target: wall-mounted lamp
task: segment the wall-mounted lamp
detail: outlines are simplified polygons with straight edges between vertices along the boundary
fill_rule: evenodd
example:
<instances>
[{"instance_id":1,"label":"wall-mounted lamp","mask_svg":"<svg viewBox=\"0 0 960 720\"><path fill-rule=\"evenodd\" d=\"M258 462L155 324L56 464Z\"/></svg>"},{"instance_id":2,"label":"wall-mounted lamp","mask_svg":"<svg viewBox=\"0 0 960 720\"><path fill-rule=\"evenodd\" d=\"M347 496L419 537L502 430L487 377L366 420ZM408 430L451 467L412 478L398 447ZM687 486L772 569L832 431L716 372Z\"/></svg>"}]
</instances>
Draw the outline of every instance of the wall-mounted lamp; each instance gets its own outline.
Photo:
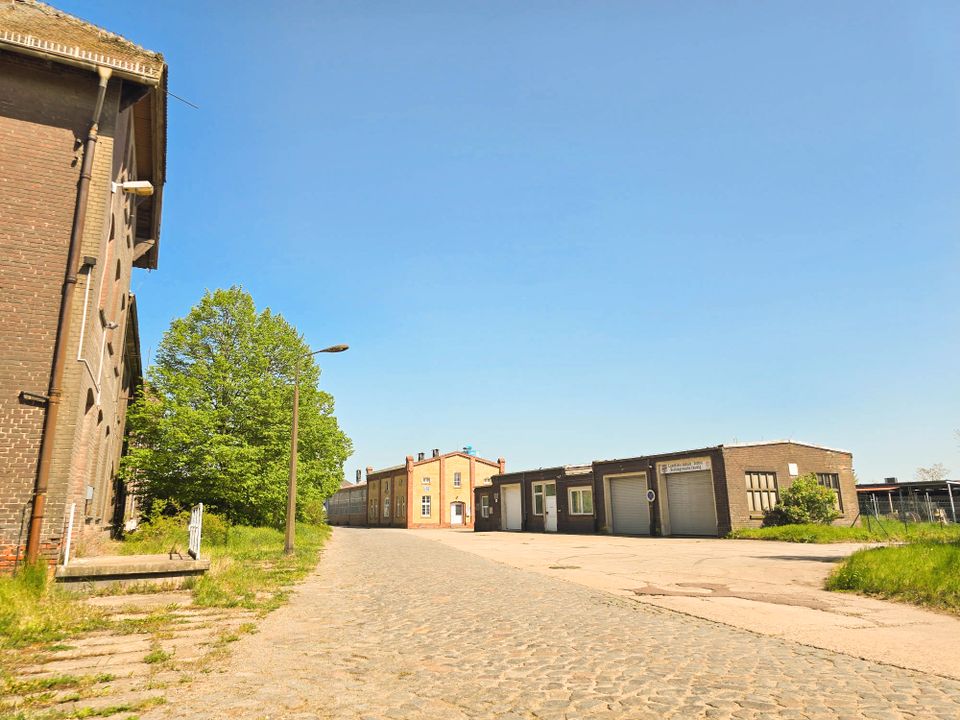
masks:
<instances>
[{"instance_id":1,"label":"wall-mounted lamp","mask_svg":"<svg viewBox=\"0 0 960 720\"><path fill-rule=\"evenodd\" d=\"M154 187L150 181L126 181L122 183L112 183L112 192L120 191L139 196L151 196L154 192Z\"/></svg>"}]
</instances>

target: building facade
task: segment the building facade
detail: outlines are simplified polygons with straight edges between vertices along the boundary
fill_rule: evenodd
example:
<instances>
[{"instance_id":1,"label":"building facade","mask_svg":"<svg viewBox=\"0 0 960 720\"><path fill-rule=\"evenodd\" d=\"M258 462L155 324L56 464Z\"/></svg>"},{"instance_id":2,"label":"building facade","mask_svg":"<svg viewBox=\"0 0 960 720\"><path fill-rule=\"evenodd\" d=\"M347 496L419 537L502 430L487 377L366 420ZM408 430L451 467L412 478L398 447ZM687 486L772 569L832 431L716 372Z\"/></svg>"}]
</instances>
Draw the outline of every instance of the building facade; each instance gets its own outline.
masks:
<instances>
[{"instance_id":1,"label":"building facade","mask_svg":"<svg viewBox=\"0 0 960 720\"><path fill-rule=\"evenodd\" d=\"M341 488L327 503L329 523L336 525L358 524L354 508L361 491L365 497L366 506L365 527L429 528L474 527L474 491L476 487L489 485L492 477L504 473L505 461L501 458L495 461L478 457L467 449L442 454L435 448L429 458L422 452L417 457L407 456L404 464L377 470L367 467L365 483Z\"/></svg>"},{"instance_id":2,"label":"building facade","mask_svg":"<svg viewBox=\"0 0 960 720\"><path fill-rule=\"evenodd\" d=\"M476 503L481 512L475 530L505 530L607 533L621 535L656 536L724 536L734 529L761 526L765 510L778 504L780 493L801 475L814 473L821 484L834 491L839 515L836 524L851 524L859 517L851 452L791 441L774 441L715 446L684 451L594 462L591 466L571 466L508 474L493 479L491 487L478 489Z\"/></svg>"},{"instance_id":3,"label":"building facade","mask_svg":"<svg viewBox=\"0 0 960 720\"><path fill-rule=\"evenodd\" d=\"M75 511L74 538L120 526L131 501L116 475L124 443L126 408L139 383L141 373L136 303L129 286L134 268L157 268L166 136L166 66L161 56L90 24L32 0L0 3L0 316L0 567L8 571L32 546L38 557L58 559L71 506Z\"/></svg>"}]
</instances>

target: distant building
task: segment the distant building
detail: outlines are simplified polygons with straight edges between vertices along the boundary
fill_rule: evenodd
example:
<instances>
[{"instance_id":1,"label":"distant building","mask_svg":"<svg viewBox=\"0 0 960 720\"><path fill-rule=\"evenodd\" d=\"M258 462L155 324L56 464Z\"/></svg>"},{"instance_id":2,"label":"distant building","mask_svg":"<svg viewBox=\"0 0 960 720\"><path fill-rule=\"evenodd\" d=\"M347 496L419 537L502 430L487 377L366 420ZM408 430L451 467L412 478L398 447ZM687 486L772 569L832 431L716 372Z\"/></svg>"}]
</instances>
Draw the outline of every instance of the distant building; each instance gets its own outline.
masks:
<instances>
[{"instance_id":1,"label":"distant building","mask_svg":"<svg viewBox=\"0 0 960 720\"><path fill-rule=\"evenodd\" d=\"M785 440L727 445L614 460L596 461L589 466L565 466L504 474L494 477L491 485L475 491L479 516L474 530L506 530L593 533L648 536L724 536L733 529L761 526L765 510L777 505L781 493L800 475L815 473L818 482L834 492L840 517L836 523L854 523L858 513L851 452Z\"/></svg>"},{"instance_id":2,"label":"distant building","mask_svg":"<svg viewBox=\"0 0 960 720\"><path fill-rule=\"evenodd\" d=\"M415 458L408 455L404 464L376 470L367 467L365 483L359 484L345 484L327 503L329 522L334 525L363 525L373 527L432 528L473 527L475 515L473 500L475 487L489 485L492 477L505 471L505 462L502 458L494 461L479 457L472 452L472 447L443 454L435 449L429 458L422 452ZM359 512L361 499L365 504L365 513Z\"/></svg>"},{"instance_id":3,"label":"distant building","mask_svg":"<svg viewBox=\"0 0 960 720\"><path fill-rule=\"evenodd\" d=\"M116 473L124 445L126 408L140 381L141 367L135 298L130 290L132 268L156 269L166 152L166 65L161 56L98 27L33 0L4 0L0 5L0 317L0 558L0 570L8 571L30 549L50 561L60 556L70 506L75 506L75 537L121 527L132 503Z\"/></svg>"}]
</instances>

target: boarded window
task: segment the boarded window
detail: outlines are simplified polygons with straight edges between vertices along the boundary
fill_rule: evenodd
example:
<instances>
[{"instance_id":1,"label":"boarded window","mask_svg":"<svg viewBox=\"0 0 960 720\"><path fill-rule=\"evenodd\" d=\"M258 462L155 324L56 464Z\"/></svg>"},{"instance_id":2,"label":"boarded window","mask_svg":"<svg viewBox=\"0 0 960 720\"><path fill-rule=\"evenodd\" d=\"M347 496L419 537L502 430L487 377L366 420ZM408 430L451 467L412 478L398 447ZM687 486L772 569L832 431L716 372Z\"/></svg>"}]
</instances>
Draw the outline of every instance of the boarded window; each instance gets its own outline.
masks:
<instances>
[{"instance_id":1,"label":"boarded window","mask_svg":"<svg viewBox=\"0 0 960 720\"><path fill-rule=\"evenodd\" d=\"M777 478L775 472L747 472L745 476L748 508L751 513L760 513L773 508L778 502Z\"/></svg>"}]
</instances>

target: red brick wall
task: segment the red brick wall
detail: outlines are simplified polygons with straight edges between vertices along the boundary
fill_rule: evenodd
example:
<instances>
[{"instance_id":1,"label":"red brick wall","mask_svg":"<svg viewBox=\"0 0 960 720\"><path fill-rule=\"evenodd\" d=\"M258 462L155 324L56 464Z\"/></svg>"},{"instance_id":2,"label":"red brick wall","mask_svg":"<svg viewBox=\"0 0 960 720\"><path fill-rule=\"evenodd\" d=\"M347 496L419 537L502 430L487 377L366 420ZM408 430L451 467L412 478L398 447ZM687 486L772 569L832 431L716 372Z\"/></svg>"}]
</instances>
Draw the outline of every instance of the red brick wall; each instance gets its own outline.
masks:
<instances>
[{"instance_id":1,"label":"red brick wall","mask_svg":"<svg viewBox=\"0 0 960 720\"><path fill-rule=\"evenodd\" d=\"M24 509L31 501L45 408L20 401L21 390L45 395L47 389L79 173L81 143L88 130L97 90L97 75L4 54L0 59L0 317L0 479L0 572L9 567L25 537ZM110 181L123 172L126 144L123 132L128 115L119 111L119 80L110 84L104 107L80 255L98 259L92 274L81 274L74 293L71 329L67 343L62 402L52 464L46 514L41 540L46 558L57 558L69 504L77 502L77 526L97 533L109 524L113 481L109 472L116 469L120 452L127 393L122 387L122 367L133 244L125 232L135 219L125 198L110 193ZM92 283L82 346L92 372L77 360L87 281ZM104 337L114 351L105 350L99 394L95 377L100 369L100 346ZM86 485L96 488L87 523L84 499ZM120 323L118 330L106 330L100 320L101 307L109 320ZM101 400L87 411L88 391ZM111 215L118 221L111 241ZM116 261L120 261L120 280L116 279Z\"/></svg>"}]
</instances>

